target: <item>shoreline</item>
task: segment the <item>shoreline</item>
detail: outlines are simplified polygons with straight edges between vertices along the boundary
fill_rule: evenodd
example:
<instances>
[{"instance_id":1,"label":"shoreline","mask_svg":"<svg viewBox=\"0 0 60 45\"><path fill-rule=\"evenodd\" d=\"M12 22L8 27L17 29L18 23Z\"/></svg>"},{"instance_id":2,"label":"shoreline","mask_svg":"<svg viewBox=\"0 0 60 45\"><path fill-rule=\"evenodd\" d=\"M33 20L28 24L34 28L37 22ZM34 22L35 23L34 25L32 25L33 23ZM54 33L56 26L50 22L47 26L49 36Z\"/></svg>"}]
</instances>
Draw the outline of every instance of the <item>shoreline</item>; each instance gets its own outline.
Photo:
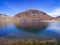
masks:
<instances>
[{"instance_id":1,"label":"shoreline","mask_svg":"<svg viewBox=\"0 0 60 45\"><path fill-rule=\"evenodd\" d=\"M25 20L3 20L5 21L0 21L1 22L60 22L60 20L43 20L37 21L39 20L34 21L30 20L31 21Z\"/></svg>"},{"instance_id":2,"label":"shoreline","mask_svg":"<svg viewBox=\"0 0 60 45\"><path fill-rule=\"evenodd\" d=\"M48 44L53 45L57 44L56 45L59 43L60 45L60 41L56 40L56 39L44 40L36 40L32 39L24 40L6 40L0 39L0 44L3 45L47 45Z\"/></svg>"},{"instance_id":3,"label":"shoreline","mask_svg":"<svg viewBox=\"0 0 60 45\"><path fill-rule=\"evenodd\" d=\"M23 21L19 20L15 20L14 22L60 22L60 20L46 20L34 21L25 21L21 20Z\"/></svg>"}]
</instances>

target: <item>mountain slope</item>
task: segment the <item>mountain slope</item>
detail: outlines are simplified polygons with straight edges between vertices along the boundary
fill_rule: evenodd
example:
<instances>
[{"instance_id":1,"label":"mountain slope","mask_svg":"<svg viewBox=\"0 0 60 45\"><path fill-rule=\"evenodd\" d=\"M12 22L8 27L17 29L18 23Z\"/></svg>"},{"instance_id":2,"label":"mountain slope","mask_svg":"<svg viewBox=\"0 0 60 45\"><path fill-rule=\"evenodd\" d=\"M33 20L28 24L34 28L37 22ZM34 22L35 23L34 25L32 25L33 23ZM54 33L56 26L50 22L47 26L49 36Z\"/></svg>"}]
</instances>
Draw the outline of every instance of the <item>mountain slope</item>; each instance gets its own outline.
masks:
<instances>
[{"instance_id":1,"label":"mountain slope","mask_svg":"<svg viewBox=\"0 0 60 45\"><path fill-rule=\"evenodd\" d=\"M46 13L42 11L36 10L28 10L23 12L22 12L15 15L14 17L20 20L23 20L32 21L45 20L50 20L54 18L50 16Z\"/></svg>"},{"instance_id":2,"label":"mountain slope","mask_svg":"<svg viewBox=\"0 0 60 45\"><path fill-rule=\"evenodd\" d=\"M4 14L0 14L0 21L10 21L11 19L12 18Z\"/></svg>"}]
</instances>

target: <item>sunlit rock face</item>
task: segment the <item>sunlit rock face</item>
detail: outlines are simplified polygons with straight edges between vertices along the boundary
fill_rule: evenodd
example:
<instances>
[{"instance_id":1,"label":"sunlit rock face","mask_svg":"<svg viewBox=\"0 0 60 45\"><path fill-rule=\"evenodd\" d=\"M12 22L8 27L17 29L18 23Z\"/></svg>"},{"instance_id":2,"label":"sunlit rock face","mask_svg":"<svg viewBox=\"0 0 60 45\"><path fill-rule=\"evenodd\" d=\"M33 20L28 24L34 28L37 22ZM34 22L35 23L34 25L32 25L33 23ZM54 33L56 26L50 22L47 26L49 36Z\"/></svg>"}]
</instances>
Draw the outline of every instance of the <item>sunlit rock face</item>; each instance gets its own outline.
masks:
<instances>
[{"instance_id":1,"label":"sunlit rock face","mask_svg":"<svg viewBox=\"0 0 60 45\"><path fill-rule=\"evenodd\" d=\"M33 33L41 31L45 29L47 29L45 28L49 25L48 24L47 22L16 22L14 23L16 28L20 30L23 30L29 32L35 32Z\"/></svg>"},{"instance_id":2,"label":"sunlit rock face","mask_svg":"<svg viewBox=\"0 0 60 45\"><path fill-rule=\"evenodd\" d=\"M14 17L21 20L28 21L36 21L45 20L49 20L54 18L50 16L46 13L42 11L36 10L28 10L23 12L22 12L15 15Z\"/></svg>"}]
</instances>

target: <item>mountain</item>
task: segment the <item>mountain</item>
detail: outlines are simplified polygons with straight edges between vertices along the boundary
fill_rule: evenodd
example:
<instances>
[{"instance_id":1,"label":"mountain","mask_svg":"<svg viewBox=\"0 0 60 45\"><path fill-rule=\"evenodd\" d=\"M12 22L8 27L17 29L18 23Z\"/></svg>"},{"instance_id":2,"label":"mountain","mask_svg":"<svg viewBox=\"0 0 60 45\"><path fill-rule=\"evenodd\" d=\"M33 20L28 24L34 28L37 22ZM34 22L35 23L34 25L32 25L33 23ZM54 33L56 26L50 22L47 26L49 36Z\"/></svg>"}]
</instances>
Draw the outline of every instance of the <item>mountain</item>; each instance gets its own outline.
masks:
<instances>
[{"instance_id":1,"label":"mountain","mask_svg":"<svg viewBox=\"0 0 60 45\"><path fill-rule=\"evenodd\" d=\"M23 21L21 20L28 21L34 21L47 20L52 20L54 18L50 16L46 13L42 11L36 10L26 10L26 11L19 13L14 16L15 18L20 20Z\"/></svg>"},{"instance_id":2,"label":"mountain","mask_svg":"<svg viewBox=\"0 0 60 45\"><path fill-rule=\"evenodd\" d=\"M0 14L0 21L10 21L11 19L11 17L4 14Z\"/></svg>"},{"instance_id":3,"label":"mountain","mask_svg":"<svg viewBox=\"0 0 60 45\"><path fill-rule=\"evenodd\" d=\"M56 18L56 19L60 19L60 16L59 16L57 17Z\"/></svg>"},{"instance_id":4,"label":"mountain","mask_svg":"<svg viewBox=\"0 0 60 45\"><path fill-rule=\"evenodd\" d=\"M58 16L54 18L54 20L59 21L60 21L60 16Z\"/></svg>"}]
</instances>

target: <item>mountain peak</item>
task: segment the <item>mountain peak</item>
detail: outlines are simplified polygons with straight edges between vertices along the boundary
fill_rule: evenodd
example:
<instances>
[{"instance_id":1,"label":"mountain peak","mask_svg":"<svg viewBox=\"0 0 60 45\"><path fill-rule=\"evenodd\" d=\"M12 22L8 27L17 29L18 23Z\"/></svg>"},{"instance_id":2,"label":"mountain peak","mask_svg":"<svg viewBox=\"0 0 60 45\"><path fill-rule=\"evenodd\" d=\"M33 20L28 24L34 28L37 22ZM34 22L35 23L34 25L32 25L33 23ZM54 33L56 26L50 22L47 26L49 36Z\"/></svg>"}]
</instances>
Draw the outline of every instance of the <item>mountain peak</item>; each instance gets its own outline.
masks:
<instances>
[{"instance_id":1,"label":"mountain peak","mask_svg":"<svg viewBox=\"0 0 60 45\"><path fill-rule=\"evenodd\" d=\"M27 10L23 12L16 14L15 16L21 15L24 16L24 15L29 16L35 16L42 15L46 15L48 14L42 11L36 10L32 9L34 10L31 9L29 10Z\"/></svg>"},{"instance_id":2,"label":"mountain peak","mask_svg":"<svg viewBox=\"0 0 60 45\"><path fill-rule=\"evenodd\" d=\"M28 9L30 10L26 10L26 12L30 12L35 13L40 12L41 13L45 13L45 12L37 10L38 9Z\"/></svg>"},{"instance_id":3,"label":"mountain peak","mask_svg":"<svg viewBox=\"0 0 60 45\"><path fill-rule=\"evenodd\" d=\"M46 14L46 13L42 11L36 10L32 9L34 10L29 9L31 10L26 10L25 13L29 13L36 14Z\"/></svg>"},{"instance_id":4,"label":"mountain peak","mask_svg":"<svg viewBox=\"0 0 60 45\"><path fill-rule=\"evenodd\" d=\"M15 17L19 18L21 20L49 20L53 18L46 13L42 11L36 10L26 10L26 11L19 13L14 16Z\"/></svg>"}]
</instances>

